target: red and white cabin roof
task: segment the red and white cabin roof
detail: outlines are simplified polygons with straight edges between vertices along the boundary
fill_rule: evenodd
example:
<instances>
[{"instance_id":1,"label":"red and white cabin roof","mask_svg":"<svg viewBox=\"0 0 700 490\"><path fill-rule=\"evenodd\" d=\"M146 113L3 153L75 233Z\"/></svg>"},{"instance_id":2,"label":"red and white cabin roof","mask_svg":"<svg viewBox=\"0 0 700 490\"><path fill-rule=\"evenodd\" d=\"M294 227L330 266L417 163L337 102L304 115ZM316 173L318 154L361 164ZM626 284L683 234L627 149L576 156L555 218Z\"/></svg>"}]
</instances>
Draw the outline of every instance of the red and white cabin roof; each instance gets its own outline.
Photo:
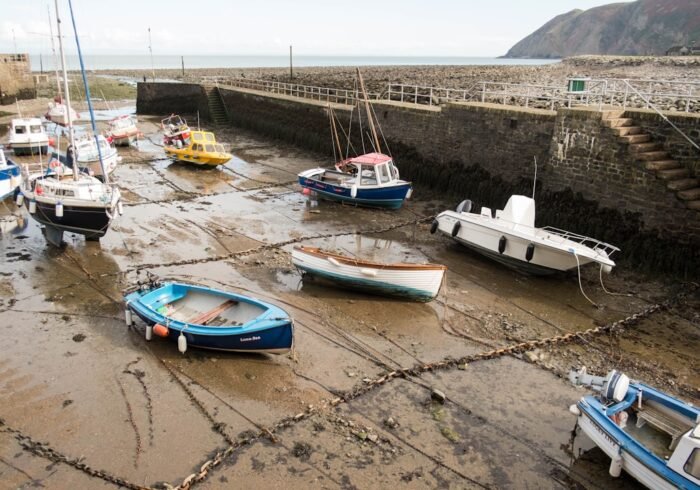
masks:
<instances>
[{"instance_id":1,"label":"red and white cabin roof","mask_svg":"<svg viewBox=\"0 0 700 490\"><path fill-rule=\"evenodd\" d=\"M391 157L384 154L373 152L344 160L338 163L344 164L351 163L366 166L374 166L378 165L383 164L392 160Z\"/></svg>"}]
</instances>

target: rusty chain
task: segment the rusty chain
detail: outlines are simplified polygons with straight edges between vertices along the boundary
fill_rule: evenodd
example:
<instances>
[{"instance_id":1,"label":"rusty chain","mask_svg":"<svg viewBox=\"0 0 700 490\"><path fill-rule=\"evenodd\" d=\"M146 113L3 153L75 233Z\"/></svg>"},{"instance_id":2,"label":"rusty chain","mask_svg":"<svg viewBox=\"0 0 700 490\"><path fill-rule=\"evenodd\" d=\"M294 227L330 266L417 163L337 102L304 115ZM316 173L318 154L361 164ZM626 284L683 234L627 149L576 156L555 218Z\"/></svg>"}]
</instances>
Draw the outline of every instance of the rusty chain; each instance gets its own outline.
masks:
<instances>
[{"instance_id":1,"label":"rusty chain","mask_svg":"<svg viewBox=\"0 0 700 490\"><path fill-rule=\"evenodd\" d=\"M694 284L691 288L666 301L648 306L644 309L625 318L606 325L543 339L532 340L463 357L458 359L446 358L438 362L421 364L408 368L396 369L371 380L364 380L362 385L330 400L317 407L311 405L304 411L282 419L269 428L254 432L234 440L224 432L223 426L212 417L183 381L176 376L163 360L162 363L183 389L190 399L212 423L212 429L221 434L229 445L226 449L217 451L214 456L201 464L198 472L190 474L178 485L174 487L166 484L166 488L174 490L188 490L207 479L211 471L219 465L236 450L263 438L272 438L273 434L307 419L325 409L347 403L376 389L397 378L419 377L423 373L449 369L461 365L520 353L537 348L572 342L587 337L614 332L635 324L653 314L679 302L698 287ZM148 487L140 486L102 470L97 470L82 462L82 458L69 458L52 448L47 444L35 441L18 430L10 427L0 418L0 430L13 434L24 450L58 463L63 463L91 476L130 489L147 490Z\"/></svg>"}]
</instances>

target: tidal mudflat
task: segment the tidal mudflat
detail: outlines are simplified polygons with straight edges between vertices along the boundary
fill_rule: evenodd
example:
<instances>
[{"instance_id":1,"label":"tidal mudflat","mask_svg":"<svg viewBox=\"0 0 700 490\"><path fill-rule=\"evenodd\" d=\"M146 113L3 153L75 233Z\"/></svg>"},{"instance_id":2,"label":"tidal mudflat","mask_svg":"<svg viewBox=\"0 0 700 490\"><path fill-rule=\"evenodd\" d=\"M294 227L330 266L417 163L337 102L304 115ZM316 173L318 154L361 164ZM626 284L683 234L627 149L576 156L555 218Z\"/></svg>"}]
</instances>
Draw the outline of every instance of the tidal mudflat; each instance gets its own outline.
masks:
<instances>
[{"instance_id":1,"label":"tidal mudflat","mask_svg":"<svg viewBox=\"0 0 700 490\"><path fill-rule=\"evenodd\" d=\"M217 128L217 137L228 144L235 159L212 171L171 163L162 152L156 118L139 118L145 137L137 148L119 149L123 159L114 176L125 197L124 213L99 244L69 235L63 251L47 246L37 223L7 200L3 205L0 241L0 394L0 486L70 488L194 486L216 488L263 486L269 488L374 488L378 487L521 488L635 488L637 484L625 474L615 481L607 476L608 461L595 450L574 461L570 437L575 421L566 408L585 393L562 379L570 368L583 366L600 375L613 367L692 402L700 402L697 354L700 301L698 294L673 283L636 275L622 264L605 280L611 296L600 288L597 270L584 271L583 288L600 307L594 308L582 296L575 276L537 278L520 275L471 253L448 240L429 233L431 215L456 204L417 191L401 211L378 211L315 201L301 194L295 178L299 171L328 163L327 158L237 130ZM123 289L149 273L250 294L284 308L295 318L295 348L288 356L240 355L191 349L182 356L174 344L158 339L146 343L142 323L128 329L124 322ZM291 265L289 252L296 242L379 260L433 261L448 265L447 285L434 303L410 303L334 289L302 277ZM507 355L480 355L514 344L552 338L616 322L689 291L689 295L613 332L523 349Z\"/></svg>"}]
</instances>

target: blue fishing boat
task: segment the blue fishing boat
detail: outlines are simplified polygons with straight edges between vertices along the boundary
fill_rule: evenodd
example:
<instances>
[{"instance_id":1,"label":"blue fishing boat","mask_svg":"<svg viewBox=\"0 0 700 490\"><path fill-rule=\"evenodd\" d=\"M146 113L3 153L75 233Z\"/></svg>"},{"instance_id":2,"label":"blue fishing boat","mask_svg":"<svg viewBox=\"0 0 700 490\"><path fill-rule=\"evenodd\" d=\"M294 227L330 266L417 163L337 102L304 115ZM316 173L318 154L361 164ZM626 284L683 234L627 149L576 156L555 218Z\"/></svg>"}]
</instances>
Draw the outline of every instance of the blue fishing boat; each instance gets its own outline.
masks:
<instances>
[{"instance_id":1,"label":"blue fishing boat","mask_svg":"<svg viewBox=\"0 0 700 490\"><path fill-rule=\"evenodd\" d=\"M338 163L336 167L344 170L335 170L320 168L312 169L302 172L298 176L299 184L304 188L314 192L324 198L362 206L398 209L411 194L412 187L410 182L401 180L391 157L378 153L371 153L351 158Z\"/></svg>"},{"instance_id":2,"label":"blue fishing boat","mask_svg":"<svg viewBox=\"0 0 700 490\"><path fill-rule=\"evenodd\" d=\"M577 416L577 432L582 432L596 445L611 458L610 474L614 477L620 476L623 469L642 484L653 489L700 489L700 408L691 405L640 382L632 381L625 375L613 370L605 378L587 375L584 370L570 373L570 380L576 384L587 386L600 392L597 396L589 395L570 407L570 411Z\"/></svg>"},{"instance_id":3,"label":"blue fishing boat","mask_svg":"<svg viewBox=\"0 0 700 490\"><path fill-rule=\"evenodd\" d=\"M178 341L178 349L184 353L188 346L225 351L281 354L290 351L293 341L293 321L287 313L280 308L253 298L207 287L177 282L153 282L125 295L127 324L132 324L132 312L147 324L146 337L149 341L153 334Z\"/></svg>"},{"instance_id":4,"label":"blue fishing boat","mask_svg":"<svg viewBox=\"0 0 700 490\"><path fill-rule=\"evenodd\" d=\"M356 98L358 105L364 104L367 121L371 136L370 141L374 151L354 157L348 158L347 153L353 145L350 140L351 128L343 132L347 137L346 154L343 160L343 147L336 124L336 118L332 107L329 103L328 109L335 160L335 169L318 168L307 170L298 174L298 181L304 190L304 194L314 193L322 198L360 206L394 209L400 208L405 200L411 197L412 191L411 183L400 179L399 172L391 156L381 153L381 143L377 130L379 123L369 101L360 70L357 68L357 75L362 98ZM361 127L362 121L361 112L358 108L358 116ZM363 149L365 145L363 137L362 143Z\"/></svg>"},{"instance_id":5,"label":"blue fishing boat","mask_svg":"<svg viewBox=\"0 0 700 490\"><path fill-rule=\"evenodd\" d=\"M0 202L8 197L13 195L17 192L22 180L21 172L19 166L11 161L6 159L3 150L0 148Z\"/></svg>"}]
</instances>

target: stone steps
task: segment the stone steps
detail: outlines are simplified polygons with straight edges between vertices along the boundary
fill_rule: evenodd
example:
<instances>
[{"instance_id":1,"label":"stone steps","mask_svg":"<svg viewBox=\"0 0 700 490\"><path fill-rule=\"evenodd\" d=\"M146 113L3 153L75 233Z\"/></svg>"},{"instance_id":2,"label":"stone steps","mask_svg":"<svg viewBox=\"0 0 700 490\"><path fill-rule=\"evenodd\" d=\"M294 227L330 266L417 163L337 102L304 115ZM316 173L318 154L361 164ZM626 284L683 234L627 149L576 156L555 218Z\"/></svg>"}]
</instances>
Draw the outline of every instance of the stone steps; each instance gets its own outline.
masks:
<instances>
[{"instance_id":1,"label":"stone steps","mask_svg":"<svg viewBox=\"0 0 700 490\"><path fill-rule=\"evenodd\" d=\"M687 169L679 167L679 168L664 170L660 170L656 172L656 175L663 180L668 181L689 178L689 172Z\"/></svg>"},{"instance_id":2,"label":"stone steps","mask_svg":"<svg viewBox=\"0 0 700 490\"><path fill-rule=\"evenodd\" d=\"M691 189L696 187L700 187L700 179L694 178L689 178L685 179L680 179L667 182L667 188L673 191L681 191Z\"/></svg>"},{"instance_id":3,"label":"stone steps","mask_svg":"<svg viewBox=\"0 0 700 490\"><path fill-rule=\"evenodd\" d=\"M636 134L620 136L621 140L629 144L646 143L651 141L651 137L649 134L645 134Z\"/></svg>"},{"instance_id":4,"label":"stone steps","mask_svg":"<svg viewBox=\"0 0 700 490\"><path fill-rule=\"evenodd\" d=\"M630 118L609 118L607 119L603 119L603 123L608 127L613 128L630 126L634 126L634 120Z\"/></svg>"},{"instance_id":5,"label":"stone steps","mask_svg":"<svg viewBox=\"0 0 700 490\"><path fill-rule=\"evenodd\" d=\"M666 170L673 169L681 167L676 160L658 160L656 161L650 161L644 164L646 169L652 171Z\"/></svg>"},{"instance_id":6,"label":"stone steps","mask_svg":"<svg viewBox=\"0 0 700 490\"><path fill-rule=\"evenodd\" d=\"M628 145L628 151L643 164L645 169L652 172L660 179L664 181L666 187L670 192L674 192L677 198L683 202L687 208L700 211L700 178L691 177L689 170L673 159L669 155L658 143L654 142L652 136L644 131L641 127L635 125L633 119L623 117L624 113L613 111L603 111L603 124L618 136L620 140Z\"/></svg>"},{"instance_id":7,"label":"stone steps","mask_svg":"<svg viewBox=\"0 0 700 490\"><path fill-rule=\"evenodd\" d=\"M668 153L662 150L656 150L652 151L648 151L636 154L636 158L640 160L647 161L667 160L670 159Z\"/></svg>"},{"instance_id":8,"label":"stone steps","mask_svg":"<svg viewBox=\"0 0 700 490\"><path fill-rule=\"evenodd\" d=\"M694 188L685 190L677 192L677 196L681 199L687 201L691 201L700 200L700 187L696 187Z\"/></svg>"},{"instance_id":9,"label":"stone steps","mask_svg":"<svg viewBox=\"0 0 700 490\"><path fill-rule=\"evenodd\" d=\"M619 136L626 136L643 134L643 128L636 126L622 126L620 127L611 127L612 131L616 133Z\"/></svg>"},{"instance_id":10,"label":"stone steps","mask_svg":"<svg viewBox=\"0 0 700 490\"><path fill-rule=\"evenodd\" d=\"M655 152L659 151L663 151L659 144L655 142L644 142L642 143L634 143L630 144L628 148L631 153L637 154Z\"/></svg>"},{"instance_id":11,"label":"stone steps","mask_svg":"<svg viewBox=\"0 0 700 490\"><path fill-rule=\"evenodd\" d=\"M225 124L228 120L228 115L220 94L217 88L208 88L207 93L209 110L212 121L216 124Z\"/></svg>"}]
</instances>

